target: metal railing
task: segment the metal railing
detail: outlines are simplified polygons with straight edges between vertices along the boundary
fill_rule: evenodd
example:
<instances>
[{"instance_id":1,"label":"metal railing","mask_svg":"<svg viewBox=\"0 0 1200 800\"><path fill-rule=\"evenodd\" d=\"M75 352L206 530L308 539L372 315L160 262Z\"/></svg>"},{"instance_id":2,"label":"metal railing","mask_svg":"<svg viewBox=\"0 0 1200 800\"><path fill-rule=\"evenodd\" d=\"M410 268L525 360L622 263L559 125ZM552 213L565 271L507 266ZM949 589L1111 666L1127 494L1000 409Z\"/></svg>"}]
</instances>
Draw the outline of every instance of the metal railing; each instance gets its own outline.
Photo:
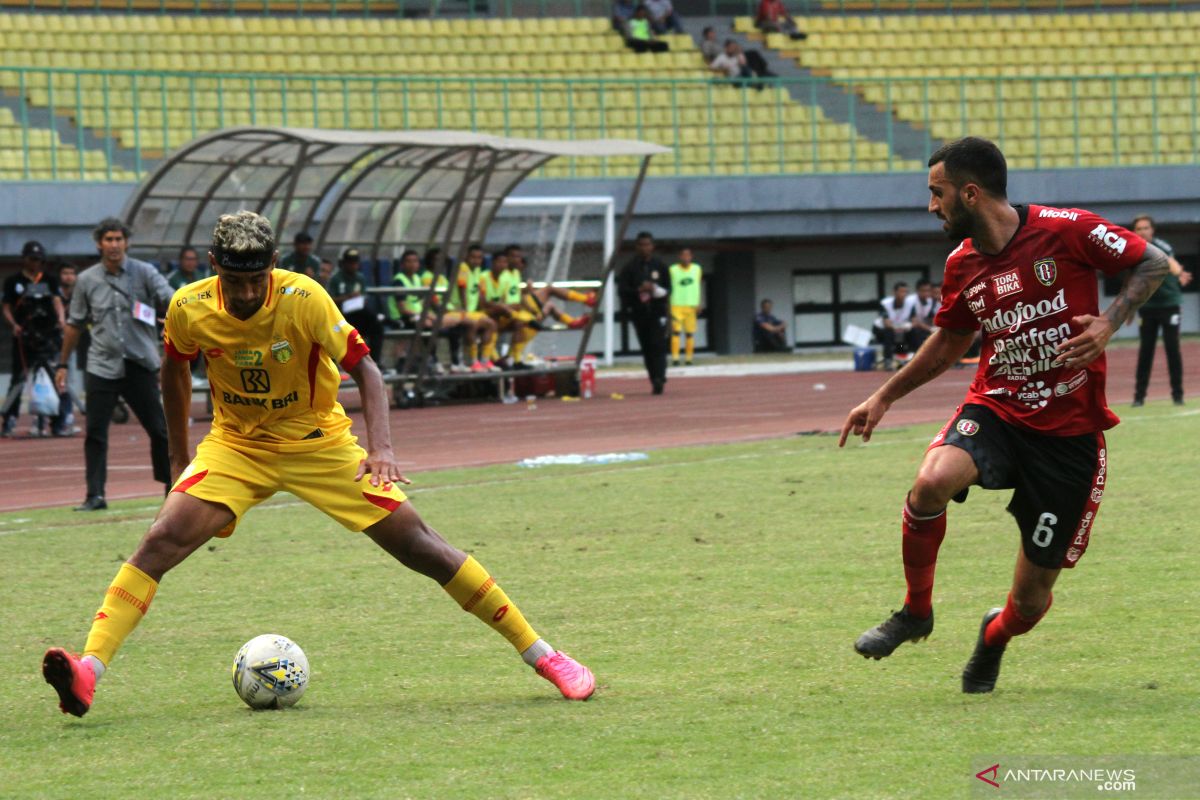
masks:
<instances>
[{"instance_id":1,"label":"metal railing","mask_svg":"<svg viewBox=\"0 0 1200 800\"><path fill-rule=\"evenodd\" d=\"M238 14L433 17L526 17L609 16L612 4L609 0L23 0L5 0L4 8L68 12L204 14ZM1188 7L1188 3L1177 0L789 0L788 7L793 14L828 14L961 12L1010 13L1017 11L1166 10ZM754 16L759 0L679 0L674 6L684 15L729 15Z\"/></svg>"},{"instance_id":2,"label":"metal railing","mask_svg":"<svg viewBox=\"0 0 1200 800\"><path fill-rule=\"evenodd\" d=\"M991 137L1003 148L1013 169L1200 163L1200 73L1058 77L866 77L839 81L844 94L822 93L831 81L819 78L753 80L386 77L71 70L0 67L0 167L0 179L117 180L141 178L167 152L207 132L240 125L339 128L368 130L463 129L508 136L560 139L640 139L675 148L652 163L652 175L807 174L829 172L897 172L917 170L943 141L967 134ZM637 170L632 159L558 159L541 170L543 177L628 176Z\"/></svg>"},{"instance_id":3,"label":"metal railing","mask_svg":"<svg viewBox=\"0 0 1200 800\"><path fill-rule=\"evenodd\" d=\"M548 17L589 16L608 17L612 4L606 0L470 0L5 0L3 7L12 10L49 11L64 12L190 14L341 16L474 18L479 17Z\"/></svg>"},{"instance_id":4,"label":"metal railing","mask_svg":"<svg viewBox=\"0 0 1200 800\"><path fill-rule=\"evenodd\" d=\"M823 14L906 13L931 13L936 12L961 13L1066 12L1146 10L1172 10L1189 7L1188 3L1177 0L788 0L787 7L795 15ZM757 0L707 0L707 13L714 16L724 15L755 16L758 6Z\"/></svg>"}]
</instances>

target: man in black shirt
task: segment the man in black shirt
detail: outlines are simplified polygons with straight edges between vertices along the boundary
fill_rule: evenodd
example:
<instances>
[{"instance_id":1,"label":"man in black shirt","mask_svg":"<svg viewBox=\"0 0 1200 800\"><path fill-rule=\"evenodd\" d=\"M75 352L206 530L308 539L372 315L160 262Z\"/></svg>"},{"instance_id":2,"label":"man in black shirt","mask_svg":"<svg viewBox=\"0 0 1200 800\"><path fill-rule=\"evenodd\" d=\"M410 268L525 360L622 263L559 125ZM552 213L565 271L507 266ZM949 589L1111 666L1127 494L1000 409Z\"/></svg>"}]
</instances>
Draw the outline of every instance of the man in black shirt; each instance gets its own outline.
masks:
<instances>
[{"instance_id":1,"label":"man in black shirt","mask_svg":"<svg viewBox=\"0 0 1200 800\"><path fill-rule=\"evenodd\" d=\"M27 377L31 377L30 369L36 366L52 369L60 346L65 316L57 278L45 273L45 250L39 242L29 240L22 249L22 270L4 281L2 307L3 317L12 330L12 376L9 393L5 399L0 435L8 436L13 433L20 410L20 399ZM45 435L44 419L40 418L34 435Z\"/></svg>"},{"instance_id":2,"label":"man in black shirt","mask_svg":"<svg viewBox=\"0 0 1200 800\"><path fill-rule=\"evenodd\" d=\"M654 394L662 394L666 378L669 309L671 284L669 272L663 262L654 256L654 238L649 232L640 232L637 237L635 246L636 256L623 267L618 277L617 286L621 301L636 331Z\"/></svg>"}]
</instances>

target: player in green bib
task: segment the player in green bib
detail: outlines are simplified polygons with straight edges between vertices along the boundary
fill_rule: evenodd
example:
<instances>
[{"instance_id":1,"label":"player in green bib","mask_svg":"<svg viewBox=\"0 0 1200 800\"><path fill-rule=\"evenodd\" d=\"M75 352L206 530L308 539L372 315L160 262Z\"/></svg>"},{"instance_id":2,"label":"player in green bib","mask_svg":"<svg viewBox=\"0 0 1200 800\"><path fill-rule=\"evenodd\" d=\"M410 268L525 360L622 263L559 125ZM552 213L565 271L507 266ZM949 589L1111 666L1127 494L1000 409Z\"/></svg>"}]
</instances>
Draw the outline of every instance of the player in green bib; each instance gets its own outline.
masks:
<instances>
[{"instance_id":1,"label":"player in green bib","mask_svg":"<svg viewBox=\"0 0 1200 800\"><path fill-rule=\"evenodd\" d=\"M465 325L467 360L472 372L499 371L493 361L497 336L497 325L486 312L479 309L480 293L480 278L482 273L483 251L479 245L473 245L468 249L466 261L460 263L455 283L447 307L443 327Z\"/></svg>"},{"instance_id":2,"label":"player in green bib","mask_svg":"<svg viewBox=\"0 0 1200 800\"><path fill-rule=\"evenodd\" d=\"M692 261L693 255L691 249L684 247L679 254L679 262L671 265L669 271L672 286L670 295L672 324L671 353L673 367L679 365L680 345L680 334L686 335L685 363L690 366L693 362L694 345L697 317L701 309L701 287L702 267Z\"/></svg>"},{"instance_id":3,"label":"player in green bib","mask_svg":"<svg viewBox=\"0 0 1200 800\"><path fill-rule=\"evenodd\" d=\"M421 269L420 255L416 251L406 250L401 259L400 269L393 277L393 286L409 289L426 289L432 285L433 275L431 271ZM388 318L404 327L415 328L422 311L425 293L418 292L413 294L389 295L387 302Z\"/></svg>"}]
</instances>

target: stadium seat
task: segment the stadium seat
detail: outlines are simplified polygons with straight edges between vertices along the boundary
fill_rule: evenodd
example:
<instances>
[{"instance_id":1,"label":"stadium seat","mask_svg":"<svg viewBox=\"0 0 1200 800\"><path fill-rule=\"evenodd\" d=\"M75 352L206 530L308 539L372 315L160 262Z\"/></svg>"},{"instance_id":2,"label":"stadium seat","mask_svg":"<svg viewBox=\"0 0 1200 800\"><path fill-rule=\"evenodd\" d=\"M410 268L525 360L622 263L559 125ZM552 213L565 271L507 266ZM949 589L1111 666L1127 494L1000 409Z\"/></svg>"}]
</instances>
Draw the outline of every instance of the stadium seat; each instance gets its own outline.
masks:
<instances>
[{"instance_id":1,"label":"stadium seat","mask_svg":"<svg viewBox=\"0 0 1200 800\"><path fill-rule=\"evenodd\" d=\"M199 134L235 124L278 124L361 128L390 127L465 127L486 131L555 137L617 135L660 141L683 149L678 159L661 159L673 165L716 163L727 171L781 162L779 148L810 150L814 136L839 156L849 151L886 154L887 146L827 120L821 108L799 102L784 91L754 91L712 84L695 45L688 36L669 35L670 53L632 54L603 18L477 19L354 17L59 13L14 11L0 15L0 63L14 67L88 69L96 72L0 72L0 86L39 109L51 107L96 136L111 131L121 149L140 147L146 163ZM522 76L586 78L645 77L699 79L683 84L581 83L568 94L553 85L520 83ZM86 174L114 171L96 150L80 157ZM570 166L573 174L636 168L578 160ZM256 43L272 33L293 43L287 50L263 53ZM522 52L488 52L486 42L520 37ZM49 143L57 134L31 126L19 141ZM855 23L855 35L885 37L885 26ZM447 76L509 78L501 84L446 80ZM93 46L98 34L119 47L99 54ZM853 55L852 68L873 64L875 54ZM833 33L848 26L830 19L823 26ZM270 78L227 77L237 73L268 73ZM4 126L3 141L10 141L15 124ZM412 82L395 79L397 73L416 77ZM115 74L112 69L153 73ZM39 153L38 172L47 166Z\"/></svg>"}]
</instances>

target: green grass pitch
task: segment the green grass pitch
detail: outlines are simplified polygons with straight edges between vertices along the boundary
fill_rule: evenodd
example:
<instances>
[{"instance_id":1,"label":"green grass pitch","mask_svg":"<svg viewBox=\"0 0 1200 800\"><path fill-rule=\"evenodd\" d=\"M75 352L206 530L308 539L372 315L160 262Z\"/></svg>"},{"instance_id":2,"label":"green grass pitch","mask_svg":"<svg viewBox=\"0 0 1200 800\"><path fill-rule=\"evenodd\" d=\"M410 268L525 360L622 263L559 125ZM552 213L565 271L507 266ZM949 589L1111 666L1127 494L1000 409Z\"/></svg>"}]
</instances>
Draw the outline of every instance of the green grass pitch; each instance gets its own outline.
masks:
<instances>
[{"instance_id":1,"label":"green grass pitch","mask_svg":"<svg viewBox=\"0 0 1200 800\"><path fill-rule=\"evenodd\" d=\"M231 540L215 540L166 577L148 615L103 678L92 712L81 720L61 715L39 671L40 655L50 644L79 649L104 590L157 508L147 500L84 518L61 509L0 516L2 639L0 654L0 797L142 797L507 798L959 797L971 790L972 763L991 754L1192 753L1195 741L1197 596L1194 496L1200 413L1152 403L1109 433L1111 478L1090 550L1077 569L1060 578L1053 611L1035 631L1011 644L995 695L963 696L958 681L985 609L1003 603L1019 541L1003 493L975 490L966 505L952 507L935 590L938 624L933 637L876 663L852 652L853 639L903 601L898 529L901 502L934 426L881 431L871 444L838 451L832 437L801 437L750 444L653 452L650 461L617 466L523 470L513 466L419 474L412 500L428 521L490 569L544 637L594 668L601 688L588 703L568 703L527 668L501 638L455 606L438 587L394 563L368 541L285 496L251 513ZM230 685L230 663L242 642L265 631L285 634L302 644L313 666L308 693L294 710L252 713Z\"/></svg>"}]
</instances>

